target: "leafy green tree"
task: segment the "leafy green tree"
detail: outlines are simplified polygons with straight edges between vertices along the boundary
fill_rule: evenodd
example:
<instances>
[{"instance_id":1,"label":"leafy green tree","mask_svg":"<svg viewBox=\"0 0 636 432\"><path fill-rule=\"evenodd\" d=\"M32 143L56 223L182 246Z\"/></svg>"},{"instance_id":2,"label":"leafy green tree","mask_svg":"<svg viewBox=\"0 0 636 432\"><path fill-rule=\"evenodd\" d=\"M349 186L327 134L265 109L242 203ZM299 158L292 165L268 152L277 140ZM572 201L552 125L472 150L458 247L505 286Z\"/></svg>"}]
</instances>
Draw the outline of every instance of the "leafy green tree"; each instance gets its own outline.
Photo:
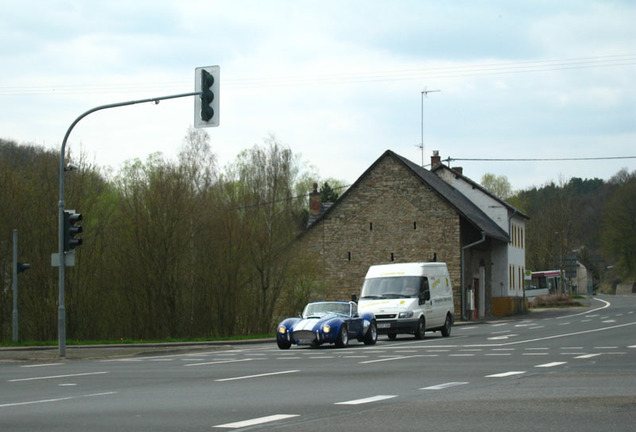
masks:
<instances>
[{"instance_id":1,"label":"leafy green tree","mask_svg":"<svg viewBox=\"0 0 636 432\"><path fill-rule=\"evenodd\" d=\"M481 181L481 185L488 191L497 197L503 200L507 200L512 194L512 190L511 185L508 180L506 176L497 176L491 173L487 173L482 176Z\"/></svg>"},{"instance_id":2,"label":"leafy green tree","mask_svg":"<svg viewBox=\"0 0 636 432\"><path fill-rule=\"evenodd\" d=\"M631 177L625 180L614 193L606 204L605 208L602 233L603 246L609 254L616 256L623 272L626 277L632 277L636 276L636 178Z\"/></svg>"}]
</instances>

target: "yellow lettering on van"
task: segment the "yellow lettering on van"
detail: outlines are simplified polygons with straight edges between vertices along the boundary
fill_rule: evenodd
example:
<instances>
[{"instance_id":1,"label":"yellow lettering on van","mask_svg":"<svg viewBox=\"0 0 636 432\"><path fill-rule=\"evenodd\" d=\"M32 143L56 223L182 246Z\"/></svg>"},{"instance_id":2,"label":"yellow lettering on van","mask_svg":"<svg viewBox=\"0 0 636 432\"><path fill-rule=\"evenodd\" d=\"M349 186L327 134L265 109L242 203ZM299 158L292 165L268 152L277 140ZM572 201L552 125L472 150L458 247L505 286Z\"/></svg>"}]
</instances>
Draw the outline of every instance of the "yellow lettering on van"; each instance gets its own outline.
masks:
<instances>
[{"instance_id":1,"label":"yellow lettering on van","mask_svg":"<svg viewBox=\"0 0 636 432\"><path fill-rule=\"evenodd\" d=\"M432 287L434 288L438 286L441 282L441 280L439 279L437 279L433 282Z\"/></svg>"}]
</instances>

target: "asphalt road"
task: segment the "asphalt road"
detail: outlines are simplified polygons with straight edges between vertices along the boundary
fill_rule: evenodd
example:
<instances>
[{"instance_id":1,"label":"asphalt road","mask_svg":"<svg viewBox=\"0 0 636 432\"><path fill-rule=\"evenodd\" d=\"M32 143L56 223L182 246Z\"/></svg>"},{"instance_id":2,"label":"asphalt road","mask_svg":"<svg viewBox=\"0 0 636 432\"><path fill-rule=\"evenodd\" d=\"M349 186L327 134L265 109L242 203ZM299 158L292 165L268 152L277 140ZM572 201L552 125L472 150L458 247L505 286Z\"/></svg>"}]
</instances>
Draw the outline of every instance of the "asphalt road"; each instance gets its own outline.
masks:
<instances>
[{"instance_id":1,"label":"asphalt road","mask_svg":"<svg viewBox=\"0 0 636 432\"><path fill-rule=\"evenodd\" d=\"M586 310L549 311L516 318L454 327L450 339L431 332L424 340L403 337L391 342L383 336L374 347L353 342L345 349L293 347L281 352L274 342L231 346L197 347L197 351L134 353L86 359L40 359L0 363L0 431L81 431L92 430L171 431L223 430L318 431L363 430L367 431L410 430L530 431L543 430L576 431L598 430L631 431L636 423L636 298L628 296L597 297Z\"/></svg>"}]
</instances>

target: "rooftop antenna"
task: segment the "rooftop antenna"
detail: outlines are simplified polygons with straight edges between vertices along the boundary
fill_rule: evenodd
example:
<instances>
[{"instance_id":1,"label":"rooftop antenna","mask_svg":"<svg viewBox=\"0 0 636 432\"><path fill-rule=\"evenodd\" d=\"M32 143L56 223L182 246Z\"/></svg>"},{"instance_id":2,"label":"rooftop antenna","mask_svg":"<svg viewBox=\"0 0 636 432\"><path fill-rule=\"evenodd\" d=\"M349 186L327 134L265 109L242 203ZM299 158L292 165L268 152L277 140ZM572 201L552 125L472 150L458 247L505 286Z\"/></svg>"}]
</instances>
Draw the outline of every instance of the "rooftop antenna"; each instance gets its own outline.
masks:
<instances>
[{"instance_id":1,"label":"rooftop antenna","mask_svg":"<svg viewBox=\"0 0 636 432\"><path fill-rule=\"evenodd\" d=\"M424 150L423 129L424 122L423 111L423 102L425 95L427 98L428 94L428 93L437 92L441 92L441 90L429 90L425 87L421 92L421 140L419 145L417 146L420 148L421 152L421 166L424 167Z\"/></svg>"}]
</instances>

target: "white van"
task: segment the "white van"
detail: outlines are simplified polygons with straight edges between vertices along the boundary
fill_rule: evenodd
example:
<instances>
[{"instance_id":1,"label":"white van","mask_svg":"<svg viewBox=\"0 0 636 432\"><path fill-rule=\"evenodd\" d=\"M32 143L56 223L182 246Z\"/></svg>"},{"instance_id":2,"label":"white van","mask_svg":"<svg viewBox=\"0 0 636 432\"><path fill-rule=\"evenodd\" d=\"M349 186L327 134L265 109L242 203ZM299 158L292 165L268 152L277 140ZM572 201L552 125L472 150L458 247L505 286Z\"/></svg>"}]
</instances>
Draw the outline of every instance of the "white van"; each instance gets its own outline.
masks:
<instances>
[{"instance_id":1,"label":"white van","mask_svg":"<svg viewBox=\"0 0 636 432\"><path fill-rule=\"evenodd\" d=\"M454 319L454 307L452 286L446 263L432 262L434 263L402 263L370 266L361 291L358 308L359 312L371 312L375 315L378 333L388 335L390 339L394 339L398 333L413 333L417 339L423 338L425 331L441 331L442 336L449 337Z\"/></svg>"}]
</instances>

